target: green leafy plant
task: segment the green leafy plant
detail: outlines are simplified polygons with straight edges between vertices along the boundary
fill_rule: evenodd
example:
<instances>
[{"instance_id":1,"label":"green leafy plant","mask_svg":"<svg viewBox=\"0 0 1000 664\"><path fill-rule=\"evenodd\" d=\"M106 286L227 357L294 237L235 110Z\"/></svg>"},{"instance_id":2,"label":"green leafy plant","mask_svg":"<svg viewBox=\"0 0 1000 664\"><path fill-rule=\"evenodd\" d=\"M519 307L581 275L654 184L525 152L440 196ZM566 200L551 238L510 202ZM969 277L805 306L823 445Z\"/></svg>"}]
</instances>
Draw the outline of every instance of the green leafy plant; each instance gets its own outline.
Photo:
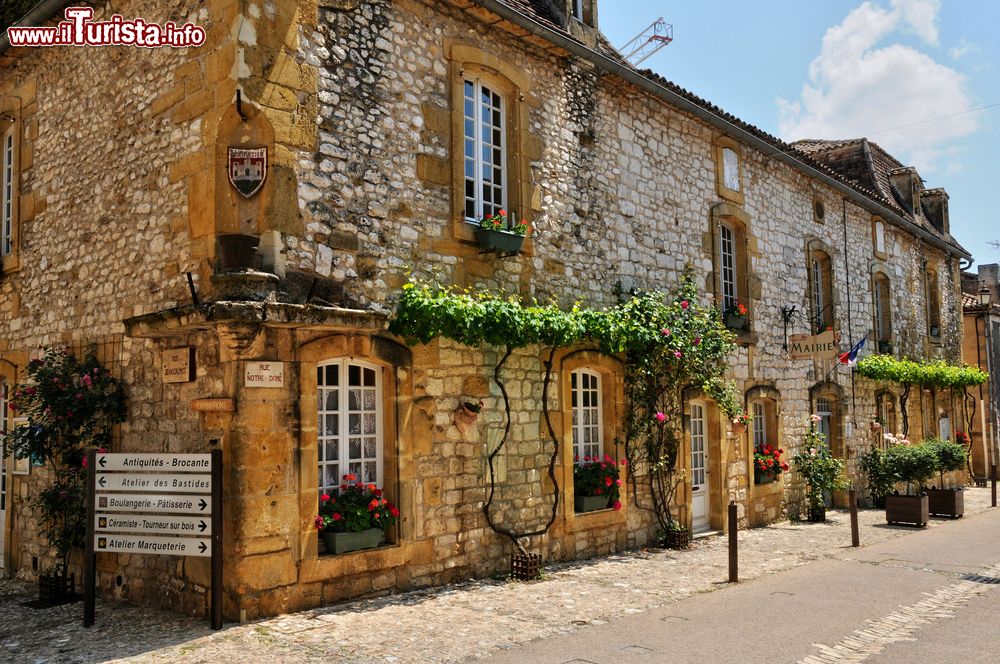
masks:
<instances>
[{"instance_id":1,"label":"green leafy plant","mask_svg":"<svg viewBox=\"0 0 1000 664\"><path fill-rule=\"evenodd\" d=\"M940 483L938 488L944 489L944 473L964 469L967 459L967 451L964 445L949 441L936 438L931 438L920 443L929 447L934 452Z\"/></svg>"},{"instance_id":2,"label":"green leafy plant","mask_svg":"<svg viewBox=\"0 0 1000 664\"><path fill-rule=\"evenodd\" d=\"M320 509L314 520L317 530L322 531L346 533L355 533L375 528L385 530L392 526L399 516L399 509L384 497L381 490L374 484L359 482L354 474L345 474L337 495L323 494L320 498Z\"/></svg>"},{"instance_id":3,"label":"green leafy plant","mask_svg":"<svg viewBox=\"0 0 1000 664\"><path fill-rule=\"evenodd\" d=\"M796 469L807 485L807 499L810 511L817 511L825 508L825 493L847 488L848 484L842 477L844 470L843 461L832 456L824 435L815 428L819 416L813 415L801 449L794 459Z\"/></svg>"},{"instance_id":4,"label":"green leafy plant","mask_svg":"<svg viewBox=\"0 0 1000 664\"><path fill-rule=\"evenodd\" d=\"M937 470L937 456L931 446L918 444L914 445L897 444L890 446L887 452L889 466L892 470L895 480L907 483L907 495L919 495L924 492L926 482Z\"/></svg>"},{"instance_id":5,"label":"green leafy plant","mask_svg":"<svg viewBox=\"0 0 1000 664\"><path fill-rule=\"evenodd\" d=\"M591 497L607 497L607 504L619 511L622 506L620 500L620 487L622 483L620 477L618 461L606 454L603 459L585 456L581 464L578 458L574 458L575 464L573 469L574 485L574 494Z\"/></svg>"},{"instance_id":6,"label":"green leafy plant","mask_svg":"<svg viewBox=\"0 0 1000 664\"><path fill-rule=\"evenodd\" d=\"M885 506L885 497L893 492L896 480L885 449L877 446L871 448L868 452L859 456L859 465L865 477L869 495L874 507L881 508Z\"/></svg>"},{"instance_id":7,"label":"green leafy plant","mask_svg":"<svg viewBox=\"0 0 1000 664\"><path fill-rule=\"evenodd\" d=\"M43 531L50 545L58 551L65 572L70 552L83 547L85 534L85 451L89 448L104 448L110 444L114 425L125 420L125 387L90 354L81 361L63 349L46 349L43 358L28 362L26 383L13 393L9 408L19 415L27 418L27 423L14 429L8 436L8 443L15 457L45 464L51 470L52 484L40 491L32 503L41 510Z\"/></svg>"}]
</instances>

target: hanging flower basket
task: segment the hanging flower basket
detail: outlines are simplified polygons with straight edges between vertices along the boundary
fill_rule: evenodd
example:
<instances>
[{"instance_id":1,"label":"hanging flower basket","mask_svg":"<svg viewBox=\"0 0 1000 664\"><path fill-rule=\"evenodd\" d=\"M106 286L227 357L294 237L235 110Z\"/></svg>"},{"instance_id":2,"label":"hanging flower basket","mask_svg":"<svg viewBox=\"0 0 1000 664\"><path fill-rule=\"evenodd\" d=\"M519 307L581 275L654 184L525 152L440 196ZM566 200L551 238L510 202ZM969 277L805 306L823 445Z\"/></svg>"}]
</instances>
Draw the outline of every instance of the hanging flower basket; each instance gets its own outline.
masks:
<instances>
[{"instance_id":1,"label":"hanging flower basket","mask_svg":"<svg viewBox=\"0 0 1000 664\"><path fill-rule=\"evenodd\" d=\"M747 432L747 424L739 421L734 421L732 424L731 430L734 436L740 436Z\"/></svg>"}]
</instances>

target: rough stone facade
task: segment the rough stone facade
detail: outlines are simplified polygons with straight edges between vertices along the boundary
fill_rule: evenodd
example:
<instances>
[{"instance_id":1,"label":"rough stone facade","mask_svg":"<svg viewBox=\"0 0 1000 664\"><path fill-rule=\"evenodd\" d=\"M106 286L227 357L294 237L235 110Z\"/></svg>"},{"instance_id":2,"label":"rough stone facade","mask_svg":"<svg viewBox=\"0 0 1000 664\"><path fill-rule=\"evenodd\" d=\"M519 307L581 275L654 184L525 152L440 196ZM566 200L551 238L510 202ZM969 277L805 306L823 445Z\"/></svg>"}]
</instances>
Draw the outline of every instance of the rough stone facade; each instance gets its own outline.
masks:
<instances>
[{"instance_id":1,"label":"rough stone facade","mask_svg":"<svg viewBox=\"0 0 1000 664\"><path fill-rule=\"evenodd\" d=\"M820 393L835 400L831 427L853 478L858 454L877 438L868 432L877 392L894 389L857 380L829 362L786 359L782 306L810 312L808 257L817 248L829 255L834 326L844 347L873 329L872 273L878 269L890 278L894 353L959 360L962 328L957 246L947 252L899 224L886 223L886 252L873 254L874 204L860 205L817 178L727 136L716 126L629 84L472 3L384 1L128 1L113 10L152 21L194 21L209 31L205 46L187 50L51 49L8 56L0 67L0 104L15 117L19 146L18 264L5 264L0 311L0 373L13 385L39 346L120 338L120 374L128 385L130 412L117 441L121 450L202 452L217 443L225 455L226 615L253 617L364 595L492 574L509 566L510 543L489 530L483 517L487 456L504 428L502 401L491 377L499 352L439 342L407 349L384 330L395 296L411 275L456 285L601 306L615 302L615 286L671 289L686 264L705 282L704 300L719 299L718 227L724 220L740 227L740 299L750 307L752 323L730 363L741 391L770 400L771 440L793 457ZM379 368L383 386L384 486L404 514L387 547L341 556L322 554L312 525L317 487L316 365L340 357L360 358ZM506 93L508 208L533 229L520 255L504 258L481 254L462 211L462 82L465 74L483 76ZM548 520L553 489L544 472L552 449L541 410L545 358L539 348L513 354L503 374L511 399L511 441L498 460L495 518L529 531ZM757 525L798 513L802 489L793 472L766 486L753 483L751 434L735 435L708 403L709 525L722 530L726 503L737 501L742 525ZM621 512L574 513L571 451L564 443L556 474L563 493L553 529L527 545L550 561L599 555L650 542L654 523L631 489ZM101 555L98 580L107 594L203 612L208 564L193 558ZM558 355L549 400L555 430L569 443L568 371L587 366L603 376L606 450L624 409L619 361L580 348ZM29 501L45 474L37 468L28 476L13 476L4 570L29 577L49 562ZM261 236L262 289L235 284L221 272L215 236L236 231ZM260 195L240 199L225 178L226 147L267 145L270 172ZM197 348L197 380L178 386L159 382L160 351L183 345ZM957 419L959 405L924 395L910 398L911 435L929 433L942 411ZM285 363L285 383L281 389L243 387L242 365L257 358ZM928 264L936 270L941 302L941 334L930 340L923 288ZM738 196L720 188L720 153L726 145L737 151L741 176ZM463 434L454 422L463 399L483 399L483 414ZM234 413L195 413L188 404L201 396L234 399ZM690 520L690 486L681 491L682 518ZM185 275L190 274L203 304L192 306ZM66 108L83 109L87 121L67 123ZM578 25L572 29L587 44L597 34ZM798 317L788 325L789 334L809 331Z\"/></svg>"}]
</instances>

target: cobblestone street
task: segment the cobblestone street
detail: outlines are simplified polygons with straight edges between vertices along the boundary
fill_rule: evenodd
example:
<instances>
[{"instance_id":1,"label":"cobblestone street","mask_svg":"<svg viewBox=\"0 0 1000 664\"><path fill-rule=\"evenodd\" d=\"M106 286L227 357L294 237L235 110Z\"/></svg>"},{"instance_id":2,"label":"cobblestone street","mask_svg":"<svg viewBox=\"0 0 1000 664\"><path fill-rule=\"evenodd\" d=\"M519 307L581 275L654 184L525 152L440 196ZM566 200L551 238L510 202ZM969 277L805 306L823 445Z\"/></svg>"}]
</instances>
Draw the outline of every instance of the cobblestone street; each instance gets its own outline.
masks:
<instances>
[{"instance_id":1,"label":"cobblestone street","mask_svg":"<svg viewBox=\"0 0 1000 664\"><path fill-rule=\"evenodd\" d=\"M518 583L486 580L339 605L240 625L232 625L214 634L204 622L170 613L99 602L97 625L89 631L81 627L81 603L39 611L22 605L35 597L35 586L15 581L0 581L0 660L7 662L271 662L456 662L479 658L524 642L573 631L581 626L603 623L722 587L727 575L726 538L709 537L698 540L689 551L636 550L600 559L547 567L542 582ZM740 532L740 578L747 581L843 553L850 543L849 518L845 511L830 511L827 524L784 522L770 527ZM915 529L886 526L881 510L862 510L860 516L862 545L908 535ZM989 509L990 490L971 488L966 493L966 517ZM932 519L929 528L949 528L949 520Z\"/></svg>"}]
</instances>

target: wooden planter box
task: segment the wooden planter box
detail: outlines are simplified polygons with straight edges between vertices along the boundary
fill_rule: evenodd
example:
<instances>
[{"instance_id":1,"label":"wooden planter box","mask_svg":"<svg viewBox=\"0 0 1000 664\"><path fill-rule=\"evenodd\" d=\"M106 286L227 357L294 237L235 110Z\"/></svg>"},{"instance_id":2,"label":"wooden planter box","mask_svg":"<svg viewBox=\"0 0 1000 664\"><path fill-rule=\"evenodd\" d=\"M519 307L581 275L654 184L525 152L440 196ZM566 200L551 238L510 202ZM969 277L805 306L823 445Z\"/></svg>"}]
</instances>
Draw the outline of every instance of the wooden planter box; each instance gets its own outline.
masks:
<instances>
[{"instance_id":1,"label":"wooden planter box","mask_svg":"<svg viewBox=\"0 0 1000 664\"><path fill-rule=\"evenodd\" d=\"M480 247L485 251L511 255L518 253L522 247L525 237L511 233L499 231L485 230L476 230L476 237Z\"/></svg>"},{"instance_id":2,"label":"wooden planter box","mask_svg":"<svg viewBox=\"0 0 1000 664\"><path fill-rule=\"evenodd\" d=\"M958 519L964 515L964 490L960 488L956 489L930 489L926 490L929 506L928 510L930 515L945 516Z\"/></svg>"},{"instance_id":3,"label":"wooden planter box","mask_svg":"<svg viewBox=\"0 0 1000 664\"><path fill-rule=\"evenodd\" d=\"M541 554L527 554L513 553L511 556L511 578L515 580L529 581L538 579L540 577L541 565Z\"/></svg>"},{"instance_id":4,"label":"wooden planter box","mask_svg":"<svg viewBox=\"0 0 1000 664\"><path fill-rule=\"evenodd\" d=\"M385 531L381 529L374 528L359 532L336 532L324 531L320 533L328 552L336 554L377 547L381 542Z\"/></svg>"},{"instance_id":5,"label":"wooden planter box","mask_svg":"<svg viewBox=\"0 0 1000 664\"><path fill-rule=\"evenodd\" d=\"M44 605L55 605L70 602L76 600L75 591L75 574L71 574L67 576L55 574L41 574L38 579L39 587L39 602Z\"/></svg>"},{"instance_id":6,"label":"wooden planter box","mask_svg":"<svg viewBox=\"0 0 1000 664\"><path fill-rule=\"evenodd\" d=\"M577 513L594 511L608 508L610 499L606 496L586 496L574 495L574 506Z\"/></svg>"},{"instance_id":7,"label":"wooden planter box","mask_svg":"<svg viewBox=\"0 0 1000 664\"><path fill-rule=\"evenodd\" d=\"M911 524L921 528L927 524L929 517L929 502L927 494L919 496L891 495L886 497L886 521L891 524Z\"/></svg>"}]
</instances>

